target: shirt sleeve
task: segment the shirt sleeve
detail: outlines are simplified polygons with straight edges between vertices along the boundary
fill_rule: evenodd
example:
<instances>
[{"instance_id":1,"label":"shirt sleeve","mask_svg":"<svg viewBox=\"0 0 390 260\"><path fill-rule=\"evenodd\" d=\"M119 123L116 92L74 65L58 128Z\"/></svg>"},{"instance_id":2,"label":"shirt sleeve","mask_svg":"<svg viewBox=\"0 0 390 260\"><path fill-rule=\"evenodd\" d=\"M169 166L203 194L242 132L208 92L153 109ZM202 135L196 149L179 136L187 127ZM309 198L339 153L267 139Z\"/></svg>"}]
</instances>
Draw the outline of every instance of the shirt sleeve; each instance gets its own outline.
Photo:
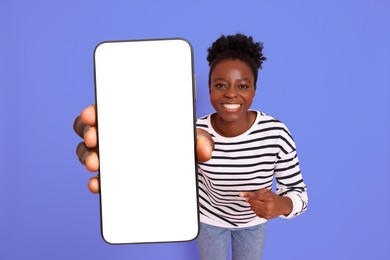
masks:
<instances>
[{"instance_id":1,"label":"shirt sleeve","mask_svg":"<svg viewBox=\"0 0 390 260\"><path fill-rule=\"evenodd\" d=\"M281 139L282 141L281 147L284 147L278 155L278 159L276 163L274 172L276 181L276 193L281 196L285 196L291 199L293 204L293 208L290 214L286 216L284 215L280 216L281 218L290 219L294 217L299 215L307 210L308 199L307 192L307 188L304 182L300 169L298 157L295 147L295 144L288 132L286 132L286 135Z\"/></svg>"}]
</instances>

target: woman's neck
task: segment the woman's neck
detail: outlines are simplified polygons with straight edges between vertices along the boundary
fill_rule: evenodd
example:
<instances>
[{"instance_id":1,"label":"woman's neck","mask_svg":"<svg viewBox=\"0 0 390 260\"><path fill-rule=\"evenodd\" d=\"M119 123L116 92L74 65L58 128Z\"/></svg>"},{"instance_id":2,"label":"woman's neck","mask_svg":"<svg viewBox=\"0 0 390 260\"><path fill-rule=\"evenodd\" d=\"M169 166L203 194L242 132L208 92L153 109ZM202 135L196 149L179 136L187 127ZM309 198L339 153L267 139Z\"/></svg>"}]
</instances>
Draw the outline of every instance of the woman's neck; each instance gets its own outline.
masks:
<instances>
[{"instance_id":1,"label":"woman's neck","mask_svg":"<svg viewBox=\"0 0 390 260\"><path fill-rule=\"evenodd\" d=\"M238 136L244 133L249 130L252 126L256 119L256 112L254 111L248 111L246 116L239 120L235 121L226 121L221 118L222 117L218 117L218 114L213 114L211 118L211 123L215 131L222 136L227 137L233 137Z\"/></svg>"}]
</instances>

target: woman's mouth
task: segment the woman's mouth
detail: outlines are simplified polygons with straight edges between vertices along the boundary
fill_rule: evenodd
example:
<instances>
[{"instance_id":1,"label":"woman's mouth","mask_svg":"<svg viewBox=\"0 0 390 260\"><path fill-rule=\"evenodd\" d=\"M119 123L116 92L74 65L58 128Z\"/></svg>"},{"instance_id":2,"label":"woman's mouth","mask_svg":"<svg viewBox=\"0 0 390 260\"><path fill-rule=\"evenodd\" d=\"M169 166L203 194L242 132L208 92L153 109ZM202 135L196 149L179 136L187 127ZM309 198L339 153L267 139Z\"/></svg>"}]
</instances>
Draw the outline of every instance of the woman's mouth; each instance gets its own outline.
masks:
<instances>
[{"instance_id":1,"label":"woman's mouth","mask_svg":"<svg viewBox=\"0 0 390 260\"><path fill-rule=\"evenodd\" d=\"M233 112L237 111L241 106L241 104L222 104L222 106L226 111Z\"/></svg>"}]
</instances>

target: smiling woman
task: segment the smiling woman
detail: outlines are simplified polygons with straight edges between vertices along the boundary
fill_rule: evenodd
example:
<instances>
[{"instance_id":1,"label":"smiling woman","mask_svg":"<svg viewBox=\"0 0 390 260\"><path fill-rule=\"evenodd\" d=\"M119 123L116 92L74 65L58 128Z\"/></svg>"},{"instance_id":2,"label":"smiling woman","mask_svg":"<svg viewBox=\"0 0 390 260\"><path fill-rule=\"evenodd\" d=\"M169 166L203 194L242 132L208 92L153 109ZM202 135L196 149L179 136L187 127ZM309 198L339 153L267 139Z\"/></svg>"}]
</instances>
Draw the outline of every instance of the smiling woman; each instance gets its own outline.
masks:
<instances>
[{"instance_id":1,"label":"smiling woman","mask_svg":"<svg viewBox=\"0 0 390 260\"><path fill-rule=\"evenodd\" d=\"M232 251L233 259L259 259L262 255L265 238L265 225L268 220L279 216L290 218L298 215L306 210L308 200L306 192L306 186L303 181L294 142L286 126L274 118L259 111L250 110L256 92L257 72L266 58L262 55L262 44L254 42L252 38L237 33L236 35L222 36L214 42L209 51L208 61L210 66L209 79L209 87L210 101L216 112L198 120L197 127L208 132L213 140L215 147L210 160L199 164L199 194L201 227L198 242L201 259L226 259L229 238L232 242ZM272 192L272 184L276 178L276 191Z\"/></svg>"}]
</instances>

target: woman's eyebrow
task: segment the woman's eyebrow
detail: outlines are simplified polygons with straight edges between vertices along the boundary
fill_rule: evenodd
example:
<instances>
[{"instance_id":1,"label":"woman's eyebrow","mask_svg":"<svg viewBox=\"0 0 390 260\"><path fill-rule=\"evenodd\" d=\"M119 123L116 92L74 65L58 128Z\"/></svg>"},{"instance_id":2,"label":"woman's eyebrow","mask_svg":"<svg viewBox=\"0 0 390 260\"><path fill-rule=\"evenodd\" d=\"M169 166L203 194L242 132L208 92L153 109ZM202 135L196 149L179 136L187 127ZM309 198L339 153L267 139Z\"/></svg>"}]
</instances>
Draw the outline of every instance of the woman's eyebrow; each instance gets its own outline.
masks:
<instances>
[{"instance_id":1,"label":"woman's eyebrow","mask_svg":"<svg viewBox=\"0 0 390 260\"><path fill-rule=\"evenodd\" d=\"M220 80L225 81L226 79L222 77L215 77L217 78L212 78L213 81L217 81ZM248 78L242 78L238 80L241 81L246 81L250 83L252 83L252 81Z\"/></svg>"},{"instance_id":2,"label":"woman's eyebrow","mask_svg":"<svg viewBox=\"0 0 390 260\"><path fill-rule=\"evenodd\" d=\"M220 80L225 80L225 79L221 77L218 77L211 79L215 81Z\"/></svg>"},{"instance_id":3,"label":"woman's eyebrow","mask_svg":"<svg viewBox=\"0 0 390 260\"><path fill-rule=\"evenodd\" d=\"M249 81L247 82L251 83L251 80L248 78L243 78L239 80L244 81Z\"/></svg>"}]
</instances>

